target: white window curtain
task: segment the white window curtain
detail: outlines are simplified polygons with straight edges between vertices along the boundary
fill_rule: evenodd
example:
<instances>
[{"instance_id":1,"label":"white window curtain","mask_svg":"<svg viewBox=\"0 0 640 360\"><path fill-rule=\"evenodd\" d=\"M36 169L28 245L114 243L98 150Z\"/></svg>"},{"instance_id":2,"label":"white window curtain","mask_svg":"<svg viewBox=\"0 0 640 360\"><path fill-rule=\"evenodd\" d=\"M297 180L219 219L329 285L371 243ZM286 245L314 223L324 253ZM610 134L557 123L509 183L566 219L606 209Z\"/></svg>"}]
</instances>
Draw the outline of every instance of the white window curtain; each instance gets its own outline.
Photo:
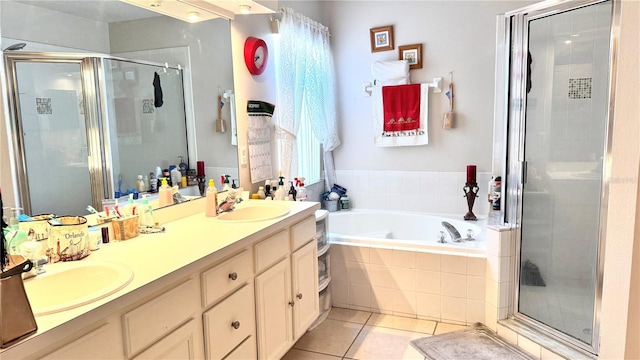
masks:
<instances>
[{"instance_id":1,"label":"white window curtain","mask_svg":"<svg viewBox=\"0 0 640 360\"><path fill-rule=\"evenodd\" d=\"M330 43L330 34L328 28L288 8L283 8L279 29L278 56L276 60L276 72L277 130L280 140L280 161L282 174L290 180L298 175L291 173L297 169L297 151L295 142L300 126L300 120L303 114L308 117L315 136L322 145L326 186L331 187L335 181L335 170L333 164L332 152L340 143L336 121L335 78Z\"/></svg>"}]
</instances>

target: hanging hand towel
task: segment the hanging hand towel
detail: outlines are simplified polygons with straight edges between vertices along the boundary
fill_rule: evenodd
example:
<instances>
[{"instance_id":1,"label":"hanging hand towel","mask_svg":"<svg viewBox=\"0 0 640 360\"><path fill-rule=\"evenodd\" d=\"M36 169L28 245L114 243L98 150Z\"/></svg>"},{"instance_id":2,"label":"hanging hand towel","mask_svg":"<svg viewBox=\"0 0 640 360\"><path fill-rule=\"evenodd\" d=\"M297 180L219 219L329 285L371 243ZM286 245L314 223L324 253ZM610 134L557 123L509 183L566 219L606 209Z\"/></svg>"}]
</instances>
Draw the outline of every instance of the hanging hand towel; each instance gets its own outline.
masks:
<instances>
[{"instance_id":1,"label":"hanging hand towel","mask_svg":"<svg viewBox=\"0 0 640 360\"><path fill-rule=\"evenodd\" d=\"M383 128L385 132L407 131L420 129L420 102L421 92L420 94L421 84L406 85L386 86L382 87L382 92L384 115L384 119Z\"/></svg>"},{"instance_id":2,"label":"hanging hand towel","mask_svg":"<svg viewBox=\"0 0 640 360\"><path fill-rule=\"evenodd\" d=\"M154 90L154 105L157 109L163 105L163 94L161 86L159 74L156 72L154 72L154 78L153 82Z\"/></svg>"},{"instance_id":3,"label":"hanging hand towel","mask_svg":"<svg viewBox=\"0 0 640 360\"><path fill-rule=\"evenodd\" d=\"M388 61L377 61L372 64L371 70L374 81L374 85L384 86L385 85L392 85L409 84L409 63L405 60L392 60Z\"/></svg>"},{"instance_id":4,"label":"hanging hand towel","mask_svg":"<svg viewBox=\"0 0 640 360\"><path fill-rule=\"evenodd\" d=\"M392 130L390 131L385 129L385 107L383 103L383 86L374 86L372 93L373 116L374 136L375 145L380 147L399 146L411 146L424 145L428 144L428 100L429 84L411 84L419 87L418 117L416 123L410 123L405 125L417 126L413 129L404 128L401 130Z\"/></svg>"}]
</instances>

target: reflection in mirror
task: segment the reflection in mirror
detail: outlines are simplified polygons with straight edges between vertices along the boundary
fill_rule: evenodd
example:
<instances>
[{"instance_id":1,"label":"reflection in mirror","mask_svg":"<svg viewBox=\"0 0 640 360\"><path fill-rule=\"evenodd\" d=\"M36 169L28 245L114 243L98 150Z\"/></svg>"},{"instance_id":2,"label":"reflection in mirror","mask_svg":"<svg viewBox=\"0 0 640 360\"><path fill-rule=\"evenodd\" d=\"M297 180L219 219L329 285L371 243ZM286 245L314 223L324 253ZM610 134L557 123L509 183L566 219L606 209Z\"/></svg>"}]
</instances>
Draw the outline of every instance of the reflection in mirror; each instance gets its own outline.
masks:
<instances>
[{"instance_id":1,"label":"reflection in mirror","mask_svg":"<svg viewBox=\"0 0 640 360\"><path fill-rule=\"evenodd\" d=\"M186 124L179 137L187 137L186 149L174 147L172 140L156 139L168 152L160 163L124 165L124 159L136 161L144 154L137 152L130 157L135 142L142 144L147 140L141 132L150 124L144 122L150 115L144 112L144 101L139 101L132 94L133 108L141 107L140 124L140 137L135 136L139 119L122 122L118 119L110 120L109 124L126 126L121 139L107 138L104 147L97 150L113 154L113 167L109 168L98 189L93 188L93 193L104 193L100 198L113 194L117 187L118 175L123 174L123 189L134 187L137 175L148 175L157 166L166 167L179 164L178 156L184 156L190 167L195 168L197 160L204 161L206 176L215 179L218 186L220 174L230 174L232 178L238 178L237 147L232 145L231 132L215 133L215 122L217 111L216 95L228 90L233 91L230 28L228 20L218 19L192 24L155 14L142 14L139 9L122 2L97 0L91 2L91 11L87 11L86 1L0 1L2 49L16 43L24 42L28 45L21 51L68 53L90 52L114 55L118 57L162 64L181 65L183 72L183 89L185 100L182 119L186 118ZM121 62L117 74L112 74L113 98L109 100L101 113L117 117L118 113L115 109L116 98L129 97L129 91L120 87L126 83L153 90L148 78L135 67ZM50 205L60 200L51 194L90 193L89 186L75 187L73 191L52 191L52 187L44 185L40 196L44 207L30 214L53 212ZM16 198L16 204L26 208L20 188L26 185L13 182L13 175L1 172L4 198ZM56 213L85 214L84 208L89 202L85 199L81 208L58 209ZM223 100L222 115L230 129L230 102ZM51 161L48 174L70 174ZM168 81L159 72L163 90L170 91ZM154 112L154 121L165 120L159 112ZM88 167L85 174L96 165L90 156ZM81 145L79 156L90 151ZM55 137L55 131L44 135L50 138ZM118 135L118 129L114 127L110 133ZM109 66L105 62L103 67L105 74ZM145 95L141 94L140 100L150 99ZM10 159L18 166L19 159ZM87 135L96 135L89 129ZM83 123L80 113L78 123Z\"/></svg>"},{"instance_id":2,"label":"reflection in mirror","mask_svg":"<svg viewBox=\"0 0 640 360\"><path fill-rule=\"evenodd\" d=\"M150 189L151 180L157 176L156 166L163 170L183 163L189 164L183 85L181 69L156 66L117 59L103 59L104 85L107 119L113 178L117 180L114 192L123 195L134 191L141 192ZM138 176L142 176L142 189L138 188Z\"/></svg>"}]
</instances>

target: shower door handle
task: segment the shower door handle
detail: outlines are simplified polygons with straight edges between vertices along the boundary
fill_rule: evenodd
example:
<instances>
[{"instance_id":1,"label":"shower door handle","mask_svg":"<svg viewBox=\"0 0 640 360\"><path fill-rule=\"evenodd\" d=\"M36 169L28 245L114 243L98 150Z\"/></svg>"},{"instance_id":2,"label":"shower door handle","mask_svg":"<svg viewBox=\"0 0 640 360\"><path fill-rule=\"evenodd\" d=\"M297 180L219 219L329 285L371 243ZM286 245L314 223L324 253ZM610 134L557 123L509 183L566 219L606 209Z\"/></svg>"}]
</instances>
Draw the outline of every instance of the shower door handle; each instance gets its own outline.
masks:
<instances>
[{"instance_id":1,"label":"shower door handle","mask_svg":"<svg viewBox=\"0 0 640 360\"><path fill-rule=\"evenodd\" d=\"M527 161L522 161L521 165L522 171L522 183L523 185L527 183L527 163L528 165Z\"/></svg>"}]
</instances>

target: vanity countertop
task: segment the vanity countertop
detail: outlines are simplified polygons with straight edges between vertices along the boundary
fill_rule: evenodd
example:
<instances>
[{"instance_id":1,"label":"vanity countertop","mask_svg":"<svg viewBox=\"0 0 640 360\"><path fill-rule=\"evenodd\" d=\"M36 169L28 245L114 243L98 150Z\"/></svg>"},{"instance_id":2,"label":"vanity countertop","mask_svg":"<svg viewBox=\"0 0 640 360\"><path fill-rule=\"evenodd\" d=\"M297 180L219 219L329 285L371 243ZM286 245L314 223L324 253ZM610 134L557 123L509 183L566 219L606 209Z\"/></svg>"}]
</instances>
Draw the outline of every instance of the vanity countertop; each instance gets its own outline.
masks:
<instances>
[{"instance_id":1,"label":"vanity countertop","mask_svg":"<svg viewBox=\"0 0 640 360\"><path fill-rule=\"evenodd\" d=\"M113 241L108 244L102 244L99 250L92 252L90 256L77 262L102 261L122 263L131 268L134 274L132 281L122 289L108 296L85 305L64 311L47 315L35 316L39 332L0 352L5 352L32 341L45 341L46 334L72 321L78 321L80 325L91 322L117 310L125 304L135 301L192 272L207 266L208 257L217 255L225 251L231 252L268 235L314 214L321 206L316 202L297 202L283 201L273 202L291 209L289 213L279 218L269 220L248 222L230 222L204 216L204 199L188 203L184 211L179 210L182 204L155 213L157 219L166 229L164 233L148 234L141 234L137 237L126 241ZM251 206L251 200L237 206ZM166 215L171 210L175 215ZM56 263L44 267L55 267ZM166 221L172 217L178 220Z\"/></svg>"}]
</instances>

